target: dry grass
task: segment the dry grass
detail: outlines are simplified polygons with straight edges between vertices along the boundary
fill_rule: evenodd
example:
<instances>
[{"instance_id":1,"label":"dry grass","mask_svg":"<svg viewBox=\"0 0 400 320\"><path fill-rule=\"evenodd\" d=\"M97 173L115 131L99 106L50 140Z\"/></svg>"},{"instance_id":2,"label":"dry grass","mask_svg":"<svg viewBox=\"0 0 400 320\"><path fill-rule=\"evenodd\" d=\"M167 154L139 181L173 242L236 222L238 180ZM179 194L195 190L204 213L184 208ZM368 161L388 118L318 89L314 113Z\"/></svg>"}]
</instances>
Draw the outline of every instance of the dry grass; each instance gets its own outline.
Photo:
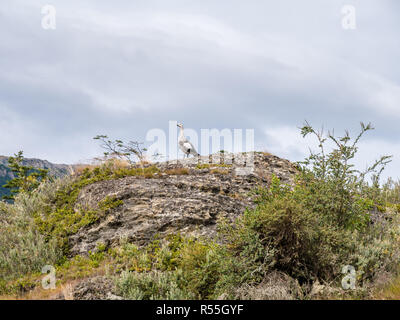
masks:
<instances>
[{"instance_id":1,"label":"dry grass","mask_svg":"<svg viewBox=\"0 0 400 320\"><path fill-rule=\"evenodd\" d=\"M235 293L236 297L241 300L293 300L301 298L302 295L301 288L297 281L291 278L285 274L278 272L272 272L266 276L262 282L256 286L245 284L238 288Z\"/></svg>"},{"instance_id":2,"label":"dry grass","mask_svg":"<svg viewBox=\"0 0 400 320\"><path fill-rule=\"evenodd\" d=\"M216 169L212 169L211 171L210 169L210 173L213 174L229 174L229 170Z\"/></svg>"},{"instance_id":3,"label":"dry grass","mask_svg":"<svg viewBox=\"0 0 400 320\"><path fill-rule=\"evenodd\" d=\"M68 284L63 285L61 290L65 300L74 300L73 292L74 284L70 283L66 283Z\"/></svg>"},{"instance_id":4,"label":"dry grass","mask_svg":"<svg viewBox=\"0 0 400 320\"><path fill-rule=\"evenodd\" d=\"M0 295L0 301L9 300L17 300L14 296Z\"/></svg>"},{"instance_id":5,"label":"dry grass","mask_svg":"<svg viewBox=\"0 0 400 320\"><path fill-rule=\"evenodd\" d=\"M372 298L375 300L400 300L400 276L399 276L385 286L381 288L376 290L376 292L372 294Z\"/></svg>"},{"instance_id":6,"label":"dry grass","mask_svg":"<svg viewBox=\"0 0 400 320\"><path fill-rule=\"evenodd\" d=\"M237 193L232 193L228 194L231 198L240 200L244 200L246 197L245 195Z\"/></svg>"},{"instance_id":7,"label":"dry grass","mask_svg":"<svg viewBox=\"0 0 400 320\"><path fill-rule=\"evenodd\" d=\"M228 168L232 167L232 164L223 164L225 163L220 164L212 163L213 164L209 164L205 163L207 164L199 164L195 167L198 169L204 169L221 168Z\"/></svg>"},{"instance_id":8,"label":"dry grass","mask_svg":"<svg viewBox=\"0 0 400 320\"><path fill-rule=\"evenodd\" d=\"M169 169L165 171L166 174L171 175L187 175L189 174L189 170L186 168L176 168L174 169Z\"/></svg>"},{"instance_id":9,"label":"dry grass","mask_svg":"<svg viewBox=\"0 0 400 320\"><path fill-rule=\"evenodd\" d=\"M110 167L113 169L123 169L128 168L132 166L129 162L129 161L123 159L117 158L108 158L103 160L99 159L96 159L90 164L96 167L101 166L105 166Z\"/></svg>"},{"instance_id":10,"label":"dry grass","mask_svg":"<svg viewBox=\"0 0 400 320\"><path fill-rule=\"evenodd\" d=\"M86 170L92 170L98 167L109 167L114 171L120 169L126 169L134 167L130 162L124 159L116 158L94 158L90 164L78 164L73 166L73 171L72 175L79 176ZM142 167L151 165L151 162L147 160L144 160L134 164Z\"/></svg>"},{"instance_id":11,"label":"dry grass","mask_svg":"<svg viewBox=\"0 0 400 320\"><path fill-rule=\"evenodd\" d=\"M104 276L108 274L109 270L109 266L112 262L108 259L103 260L98 266L90 266L89 261L84 259L79 259L77 260L71 260L70 265L57 269L56 276L56 288L52 289L44 289L41 284L44 275L39 274L29 278L29 283L35 283L35 287L33 289L21 294L13 294L0 296L0 300L53 300L62 294L65 300L73 300L73 288L80 282L85 279L98 276Z\"/></svg>"},{"instance_id":12,"label":"dry grass","mask_svg":"<svg viewBox=\"0 0 400 320\"><path fill-rule=\"evenodd\" d=\"M80 176L85 170L91 170L98 166L97 165L91 164L78 164L73 166L73 171L72 175L76 176Z\"/></svg>"},{"instance_id":13,"label":"dry grass","mask_svg":"<svg viewBox=\"0 0 400 320\"><path fill-rule=\"evenodd\" d=\"M40 285L25 294L21 295L14 295L0 296L0 300L54 300L61 296L66 300L74 300L73 294L73 290L76 285L83 280L71 280L64 283L58 283L55 289L43 289Z\"/></svg>"},{"instance_id":14,"label":"dry grass","mask_svg":"<svg viewBox=\"0 0 400 320\"><path fill-rule=\"evenodd\" d=\"M106 162L114 166L116 169L123 168L128 168L132 165L126 160L118 159L110 159Z\"/></svg>"}]
</instances>

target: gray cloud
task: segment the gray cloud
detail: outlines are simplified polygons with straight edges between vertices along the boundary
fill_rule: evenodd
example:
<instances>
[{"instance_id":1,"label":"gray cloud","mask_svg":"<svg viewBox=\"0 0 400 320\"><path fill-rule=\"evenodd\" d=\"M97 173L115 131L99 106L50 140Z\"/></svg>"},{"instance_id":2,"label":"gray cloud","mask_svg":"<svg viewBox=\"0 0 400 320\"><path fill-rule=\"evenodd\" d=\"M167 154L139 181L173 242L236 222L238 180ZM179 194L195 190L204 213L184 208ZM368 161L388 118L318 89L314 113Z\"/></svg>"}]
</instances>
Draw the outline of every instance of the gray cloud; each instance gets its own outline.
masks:
<instances>
[{"instance_id":1,"label":"gray cloud","mask_svg":"<svg viewBox=\"0 0 400 320\"><path fill-rule=\"evenodd\" d=\"M66 1L54 0L52 4L57 8L57 30L45 31L40 27L42 1L19 1L0 9L0 113L0 154L10 154L22 148L30 156L40 157L59 162L75 162L95 156L100 151L91 138L97 134L104 133L117 137L143 140L147 131L152 128L168 129L168 120L178 120L197 130L201 128L255 128L256 146L261 149L269 149L290 159L304 156L304 150L293 145L297 128L306 118L319 127L357 130L359 121L373 122L377 130L367 138L361 164L371 155L385 151L398 155L389 169L390 174L400 177L399 162L398 123L400 119L400 65L396 62L400 52L398 37L399 23L398 15L399 3L395 1L353 1L357 11L357 30L345 32L341 27L341 1L324 2L312 0L298 2L288 1L255 1L251 3L240 1L114 1Z\"/></svg>"}]
</instances>

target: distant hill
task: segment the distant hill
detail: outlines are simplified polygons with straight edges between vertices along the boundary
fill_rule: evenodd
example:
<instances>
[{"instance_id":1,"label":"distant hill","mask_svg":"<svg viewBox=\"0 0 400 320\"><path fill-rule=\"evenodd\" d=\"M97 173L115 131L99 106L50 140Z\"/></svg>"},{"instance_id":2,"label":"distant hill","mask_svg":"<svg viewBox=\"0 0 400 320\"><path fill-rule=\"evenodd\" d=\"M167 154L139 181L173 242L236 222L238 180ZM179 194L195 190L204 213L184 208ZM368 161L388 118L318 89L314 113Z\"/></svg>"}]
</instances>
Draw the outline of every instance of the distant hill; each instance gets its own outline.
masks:
<instances>
[{"instance_id":1,"label":"distant hill","mask_svg":"<svg viewBox=\"0 0 400 320\"><path fill-rule=\"evenodd\" d=\"M30 166L37 168L45 169L49 170L50 175L56 177L61 177L67 175L71 173L71 168L69 165L61 164L54 164L46 160L34 159L24 159L23 165ZM2 186L7 183L10 179L15 178L11 170L8 166L8 157L0 156L0 199L5 195L9 195L9 190Z\"/></svg>"}]
</instances>

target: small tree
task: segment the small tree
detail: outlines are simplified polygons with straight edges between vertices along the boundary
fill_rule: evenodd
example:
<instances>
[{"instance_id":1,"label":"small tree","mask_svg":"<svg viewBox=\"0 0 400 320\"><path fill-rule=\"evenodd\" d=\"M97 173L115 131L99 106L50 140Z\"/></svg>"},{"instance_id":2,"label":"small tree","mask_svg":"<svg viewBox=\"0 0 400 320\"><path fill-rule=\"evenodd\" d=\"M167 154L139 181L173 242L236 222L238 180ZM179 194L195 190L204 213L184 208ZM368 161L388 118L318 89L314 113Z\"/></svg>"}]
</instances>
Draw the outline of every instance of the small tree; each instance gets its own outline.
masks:
<instances>
[{"instance_id":1,"label":"small tree","mask_svg":"<svg viewBox=\"0 0 400 320\"><path fill-rule=\"evenodd\" d=\"M357 279L361 285L365 280L371 280L379 271L398 270L398 229L397 218L393 215L384 215L385 222L370 218L377 200L370 191L371 187L365 180L368 173L373 175L373 185L379 184L379 177L385 167L390 160L390 156L382 156L364 171L357 170L352 161L358 150L358 143L366 132L373 129L371 125L361 124L361 132L353 140L347 131L343 137L336 137L333 133L314 130L307 122L302 129L302 136L314 135L319 143L319 149L313 152L303 161L299 163L299 172L293 184L282 184L278 177L272 176L269 187L256 189L256 208L247 210L233 224L226 219L220 228L222 239L228 243L227 250L235 259L235 266L245 265L240 277L247 282L251 281L258 282L273 270L286 273L303 284L316 280L334 282L343 278L341 272L343 265L353 265L357 270ZM331 141L334 147L328 151L326 146ZM397 194L387 194L395 200Z\"/></svg>"},{"instance_id":2,"label":"small tree","mask_svg":"<svg viewBox=\"0 0 400 320\"><path fill-rule=\"evenodd\" d=\"M382 172L391 160L392 156L382 156L363 171L357 170L352 162L358 150L358 144L363 135L367 132L374 129L371 124L364 125L361 121L361 131L353 140L347 130L343 137L336 137L333 132L329 132L325 135L323 131L316 131L307 121L301 129L303 137L311 134L315 136L318 142L319 152L314 152L310 150L310 155L303 161L299 163L302 169L301 181L308 186L311 196L307 198L313 201L313 205L315 209L323 211L328 215L328 218L333 219L342 226L356 228L360 226L365 217L363 205L366 205L363 201L364 190L369 187L365 177L372 174L372 187L379 187L379 179ZM324 145L329 141L333 142L334 147L328 154Z\"/></svg>"},{"instance_id":3,"label":"small tree","mask_svg":"<svg viewBox=\"0 0 400 320\"><path fill-rule=\"evenodd\" d=\"M38 187L40 183L48 178L48 170L23 165L23 151L19 151L14 157L9 157L8 162L11 169L15 177L9 181L2 187L10 189L10 195L3 196L3 200L14 200L16 194L23 192L30 193Z\"/></svg>"},{"instance_id":4,"label":"small tree","mask_svg":"<svg viewBox=\"0 0 400 320\"><path fill-rule=\"evenodd\" d=\"M101 142L100 146L105 150L104 155L106 158L111 157L115 157L127 160L130 164L134 164L139 161L142 164L145 160L145 153L147 149L143 147L143 143L135 141L130 141L127 143L125 143L121 140L110 140L107 135L98 135L92 139L98 140Z\"/></svg>"}]
</instances>

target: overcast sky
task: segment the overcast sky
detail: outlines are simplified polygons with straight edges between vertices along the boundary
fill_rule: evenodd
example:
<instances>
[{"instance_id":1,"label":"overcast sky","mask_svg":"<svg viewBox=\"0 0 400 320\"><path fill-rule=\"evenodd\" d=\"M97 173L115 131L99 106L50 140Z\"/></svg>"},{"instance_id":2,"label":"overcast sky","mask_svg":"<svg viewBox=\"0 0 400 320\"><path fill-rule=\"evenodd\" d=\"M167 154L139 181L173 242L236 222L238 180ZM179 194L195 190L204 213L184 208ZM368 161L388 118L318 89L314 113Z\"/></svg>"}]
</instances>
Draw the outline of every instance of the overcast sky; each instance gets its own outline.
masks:
<instances>
[{"instance_id":1,"label":"overcast sky","mask_svg":"<svg viewBox=\"0 0 400 320\"><path fill-rule=\"evenodd\" d=\"M145 140L146 133L153 128L168 130L168 120L177 120L198 131L202 128L253 128L255 132L255 147L292 160L300 160L307 151L307 142L300 137L298 128L306 120L317 127L334 128L339 135L345 129L356 135L360 121L373 123L376 129L364 138L357 163L362 166L382 154L394 154L394 161L388 166L387 175L400 178L400 0L304 0L300 1L236 0L114 0L51 0L7 0L0 3L0 154L7 156L23 149L26 156L41 158L58 163L73 163L87 160L102 153L93 138L96 134L106 134L114 138ZM56 30L42 29L42 7L49 4L56 8ZM353 5L356 10L356 30L346 30L342 28L343 5Z\"/></svg>"}]
</instances>

